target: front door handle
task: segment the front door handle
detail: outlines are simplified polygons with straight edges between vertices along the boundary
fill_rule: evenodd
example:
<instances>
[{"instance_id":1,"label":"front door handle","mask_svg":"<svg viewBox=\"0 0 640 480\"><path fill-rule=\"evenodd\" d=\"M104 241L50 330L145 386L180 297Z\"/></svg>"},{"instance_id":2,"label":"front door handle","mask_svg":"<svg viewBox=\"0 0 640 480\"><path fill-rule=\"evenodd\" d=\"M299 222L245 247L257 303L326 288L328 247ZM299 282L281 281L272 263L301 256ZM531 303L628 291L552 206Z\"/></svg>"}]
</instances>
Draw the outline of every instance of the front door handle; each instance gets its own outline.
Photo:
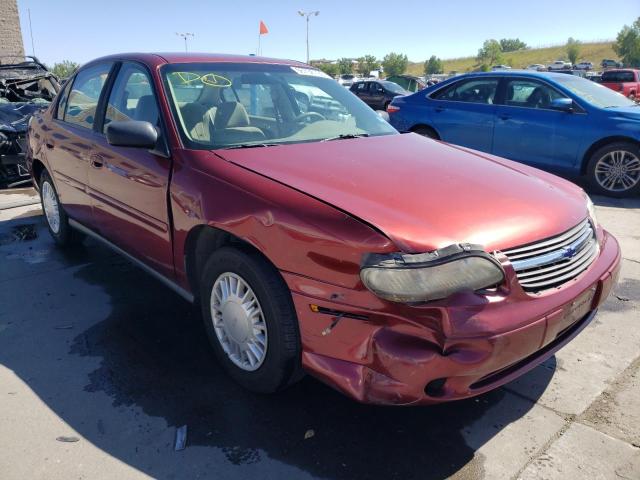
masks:
<instances>
[{"instance_id":1,"label":"front door handle","mask_svg":"<svg viewBox=\"0 0 640 480\"><path fill-rule=\"evenodd\" d=\"M91 154L93 155L90 155L90 163L92 167L98 169L103 167L104 166L104 162L103 158L99 155L95 154Z\"/></svg>"},{"instance_id":2,"label":"front door handle","mask_svg":"<svg viewBox=\"0 0 640 480\"><path fill-rule=\"evenodd\" d=\"M49 149L53 149L54 147L54 145L50 143L46 142L48 143L45 143L46 148Z\"/></svg>"},{"instance_id":3,"label":"front door handle","mask_svg":"<svg viewBox=\"0 0 640 480\"><path fill-rule=\"evenodd\" d=\"M502 120L509 120L511 117L509 115L505 114L501 114L497 116L499 117L498 118Z\"/></svg>"}]
</instances>

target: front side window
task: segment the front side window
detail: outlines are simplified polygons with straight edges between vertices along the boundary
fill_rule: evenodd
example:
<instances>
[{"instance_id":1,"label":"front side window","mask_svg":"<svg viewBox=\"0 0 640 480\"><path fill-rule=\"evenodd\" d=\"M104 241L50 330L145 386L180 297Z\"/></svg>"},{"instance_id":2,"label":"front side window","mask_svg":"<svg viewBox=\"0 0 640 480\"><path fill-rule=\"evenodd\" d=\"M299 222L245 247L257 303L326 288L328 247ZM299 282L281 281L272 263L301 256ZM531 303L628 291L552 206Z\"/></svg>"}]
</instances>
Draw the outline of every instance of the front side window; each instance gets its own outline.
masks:
<instances>
[{"instance_id":1,"label":"front side window","mask_svg":"<svg viewBox=\"0 0 640 480\"><path fill-rule=\"evenodd\" d=\"M292 67L286 65L213 63L198 64L174 64L163 67L161 72L175 119L187 148L202 149L233 148L255 145L272 145L322 141L342 136L364 135L371 136L395 134L396 130L334 80L315 69Z\"/></svg>"},{"instance_id":2,"label":"front side window","mask_svg":"<svg viewBox=\"0 0 640 480\"><path fill-rule=\"evenodd\" d=\"M556 99L564 97L559 92L546 84L534 80L524 79L519 79L515 80L511 80L507 82L506 90L505 105L529 108L547 109L550 108L551 102Z\"/></svg>"},{"instance_id":3,"label":"front side window","mask_svg":"<svg viewBox=\"0 0 640 480\"><path fill-rule=\"evenodd\" d=\"M435 93L433 97L438 100L443 100L472 103L489 104L493 104L495 97L498 84L498 79L494 78L488 78L484 79L472 79L459 81Z\"/></svg>"},{"instance_id":4,"label":"front side window","mask_svg":"<svg viewBox=\"0 0 640 480\"><path fill-rule=\"evenodd\" d=\"M131 120L148 121L156 127L159 123L159 116L157 102L153 92L151 79L146 71L141 67L132 63L124 63L119 72L110 94L105 115L104 128L110 121L124 121Z\"/></svg>"},{"instance_id":5,"label":"front side window","mask_svg":"<svg viewBox=\"0 0 640 480\"><path fill-rule=\"evenodd\" d=\"M112 65L111 63L102 63L79 71L75 78L67 101L67 105L64 117L66 122L86 128L92 129L94 124L96 111L99 99Z\"/></svg>"}]
</instances>

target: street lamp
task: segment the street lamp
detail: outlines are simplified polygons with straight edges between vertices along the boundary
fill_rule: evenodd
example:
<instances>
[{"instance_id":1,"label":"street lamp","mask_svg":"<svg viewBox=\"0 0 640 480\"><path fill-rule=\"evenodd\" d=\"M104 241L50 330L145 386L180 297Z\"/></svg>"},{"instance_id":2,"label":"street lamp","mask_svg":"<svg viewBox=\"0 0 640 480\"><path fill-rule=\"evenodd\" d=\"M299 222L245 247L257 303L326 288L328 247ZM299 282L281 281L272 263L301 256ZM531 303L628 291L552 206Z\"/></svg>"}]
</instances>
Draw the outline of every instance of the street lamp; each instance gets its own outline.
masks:
<instances>
[{"instance_id":1,"label":"street lamp","mask_svg":"<svg viewBox=\"0 0 640 480\"><path fill-rule=\"evenodd\" d=\"M298 11L298 14L303 17L306 17L306 54L307 52L306 58L306 62L309 63L309 20L311 16L318 16L320 12L318 11L305 12L303 11Z\"/></svg>"},{"instance_id":2,"label":"street lamp","mask_svg":"<svg viewBox=\"0 0 640 480\"><path fill-rule=\"evenodd\" d=\"M180 33L176 32L176 35L181 37L184 39L185 47L185 52L187 52L188 51L187 46L187 39L188 37L192 37L196 36L192 33L187 32L185 33Z\"/></svg>"}]
</instances>

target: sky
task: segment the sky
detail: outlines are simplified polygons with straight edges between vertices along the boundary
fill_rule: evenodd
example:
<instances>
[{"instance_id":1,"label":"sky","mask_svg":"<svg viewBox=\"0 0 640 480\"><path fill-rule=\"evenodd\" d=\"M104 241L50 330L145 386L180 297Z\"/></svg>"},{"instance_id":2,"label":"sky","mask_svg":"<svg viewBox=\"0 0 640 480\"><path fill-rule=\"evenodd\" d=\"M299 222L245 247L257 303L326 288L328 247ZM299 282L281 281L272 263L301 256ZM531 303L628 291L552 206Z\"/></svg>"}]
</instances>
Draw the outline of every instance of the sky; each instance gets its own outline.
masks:
<instances>
[{"instance_id":1,"label":"sky","mask_svg":"<svg viewBox=\"0 0 640 480\"><path fill-rule=\"evenodd\" d=\"M411 61L423 61L434 54L443 59L474 55L485 39L518 37L531 46L562 44L571 36L583 41L614 39L619 30L640 16L640 0L535 0L526 2L515 0L439 0L405 0L398 2L387 0L180 0L169 2L145 0L18 0L25 51L33 53L27 14L30 9L35 52L40 60L50 65L66 59L81 63L106 54L136 51L184 51L184 42L175 32L189 32L194 34L188 45L190 51L245 54L257 52L259 21L264 21L270 32L262 37L262 55L301 60L306 60L305 21L296 11L321 11L310 20L310 59L350 57L372 54L379 58L390 52L405 53Z\"/></svg>"}]
</instances>

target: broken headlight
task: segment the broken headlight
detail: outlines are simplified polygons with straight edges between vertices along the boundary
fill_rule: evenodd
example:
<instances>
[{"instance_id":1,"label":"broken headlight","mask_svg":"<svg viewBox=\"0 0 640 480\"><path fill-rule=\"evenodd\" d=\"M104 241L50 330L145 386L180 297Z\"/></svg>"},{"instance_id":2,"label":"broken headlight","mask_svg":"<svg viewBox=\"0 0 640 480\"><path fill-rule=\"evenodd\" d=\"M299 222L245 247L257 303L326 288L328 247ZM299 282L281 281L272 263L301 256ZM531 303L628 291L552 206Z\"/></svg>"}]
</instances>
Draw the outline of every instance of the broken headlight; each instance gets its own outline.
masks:
<instances>
[{"instance_id":1,"label":"broken headlight","mask_svg":"<svg viewBox=\"0 0 640 480\"><path fill-rule=\"evenodd\" d=\"M458 291L469 290L475 291L496 286L504 281L504 273L500 264L495 258L483 251L479 245L455 244L429 253L417 254L370 254L365 258L361 269L360 276L365 286L376 295L389 301L406 303L423 302L445 298Z\"/></svg>"}]
</instances>

